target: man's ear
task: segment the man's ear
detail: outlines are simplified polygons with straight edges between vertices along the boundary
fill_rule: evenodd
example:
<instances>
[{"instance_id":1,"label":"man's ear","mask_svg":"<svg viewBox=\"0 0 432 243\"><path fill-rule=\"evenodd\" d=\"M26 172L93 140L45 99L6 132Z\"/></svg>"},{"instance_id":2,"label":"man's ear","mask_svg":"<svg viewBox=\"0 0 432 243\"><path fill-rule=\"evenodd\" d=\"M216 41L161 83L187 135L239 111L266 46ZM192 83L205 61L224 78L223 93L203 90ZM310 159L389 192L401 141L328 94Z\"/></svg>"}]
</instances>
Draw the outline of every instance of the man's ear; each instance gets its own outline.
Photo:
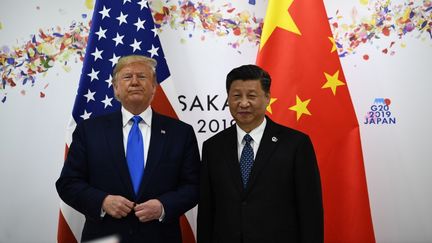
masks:
<instances>
[{"instance_id":1,"label":"man's ear","mask_svg":"<svg viewBox=\"0 0 432 243\"><path fill-rule=\"evenodd\" d=\"M269 105L271 97L271 96L270 92L266 92L268 93L265 93L265 98L266 96L267 102L266 101L267 105Z\"/></svg>"}]
</instances>

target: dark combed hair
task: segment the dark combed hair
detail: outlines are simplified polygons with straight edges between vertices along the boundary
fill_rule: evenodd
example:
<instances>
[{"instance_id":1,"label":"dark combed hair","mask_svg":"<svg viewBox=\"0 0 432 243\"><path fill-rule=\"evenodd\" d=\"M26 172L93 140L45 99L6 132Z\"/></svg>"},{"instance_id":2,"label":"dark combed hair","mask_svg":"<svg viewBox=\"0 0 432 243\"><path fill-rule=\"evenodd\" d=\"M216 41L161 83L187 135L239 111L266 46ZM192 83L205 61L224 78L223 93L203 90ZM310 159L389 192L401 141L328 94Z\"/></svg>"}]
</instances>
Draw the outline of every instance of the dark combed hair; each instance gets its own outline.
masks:
<instances>
[{"instance_id":1,"label":"dark combed hair","mask_svg":"<svg viewBox=\"0 0 432 243\"><path fill-rule=\"evenodd\" d=\"M260 67L256 65L250 64L248 65L243 65L239 67L235 68L228 73L226 79L226 89L228 94L230 88L233 81L240 80L244 81L249 80L259 80L261 84L262 88L267 95L270 91L271 82L271 78L267 71L264 70Z\"/></svg>"}]
</instances>

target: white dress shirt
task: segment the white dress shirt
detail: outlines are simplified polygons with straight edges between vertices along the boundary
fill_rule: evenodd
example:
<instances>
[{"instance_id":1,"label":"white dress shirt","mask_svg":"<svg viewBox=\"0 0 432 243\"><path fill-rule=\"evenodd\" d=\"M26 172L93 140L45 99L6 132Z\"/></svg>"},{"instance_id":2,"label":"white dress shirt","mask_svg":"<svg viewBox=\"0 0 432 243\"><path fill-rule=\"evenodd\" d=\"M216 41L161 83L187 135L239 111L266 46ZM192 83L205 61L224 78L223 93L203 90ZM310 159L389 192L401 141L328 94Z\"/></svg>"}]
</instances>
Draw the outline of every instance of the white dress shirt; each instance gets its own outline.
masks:
<instances>
[{"instance_id":1,"label":"white dress shirt","mask_svg":"<svg viewBox=\"0 0 432 243\"><path fill-rule=\"evenodd\" d=\"M264 118L262 123L251 131L249 133L253 140L250 143L253 149L254 155L254 160L255 160L258 149L266 126L266 118ZM244 146L245 146L245 142L243 139L244 137L247 133L243 130L236 124L238 145L238 160L240 161L241 154Z\"/></svg>"},{"instance_id":2,"label":"white dress shirt","mask_svg":"<svg viewBox=\"0 0 432 243\"><path fill-rule=\"evenodd\" d=\"M141 133L143 137L144 155L144 169L146 164L151 135L152 110L150 106L145 110L145 111L138 115L142 118L142 120L139 124L139 126ZM128 111L122 106L121 111L122 115L123 133L123 141L125 154L127 154L127 145L129 133L132 127L133 123L131 119L134 115Z\"/></svg>"}]
</instances>

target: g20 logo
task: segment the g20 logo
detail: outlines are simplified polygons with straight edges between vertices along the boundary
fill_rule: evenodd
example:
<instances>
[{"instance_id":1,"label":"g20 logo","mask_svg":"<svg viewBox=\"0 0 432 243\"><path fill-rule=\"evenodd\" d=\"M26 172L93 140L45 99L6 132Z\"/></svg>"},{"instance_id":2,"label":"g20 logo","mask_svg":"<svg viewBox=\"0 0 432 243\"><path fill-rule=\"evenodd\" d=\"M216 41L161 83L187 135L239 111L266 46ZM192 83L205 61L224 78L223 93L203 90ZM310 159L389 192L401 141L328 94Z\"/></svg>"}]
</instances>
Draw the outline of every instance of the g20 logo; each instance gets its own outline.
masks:
<instances>
[{"instance_id":1,"label":"g20 logo","mask_svg":"<svg viewBox=\"0 0 432 243\"><path fill-rule=\"evenodd\" d=\"M396 124L396 118L392 115L392 111L391 113L390 108L391 100L388 98L375 98L374 103L370 106L370 110L366 113L364 124Z\"/></svg>"}]
</instances>

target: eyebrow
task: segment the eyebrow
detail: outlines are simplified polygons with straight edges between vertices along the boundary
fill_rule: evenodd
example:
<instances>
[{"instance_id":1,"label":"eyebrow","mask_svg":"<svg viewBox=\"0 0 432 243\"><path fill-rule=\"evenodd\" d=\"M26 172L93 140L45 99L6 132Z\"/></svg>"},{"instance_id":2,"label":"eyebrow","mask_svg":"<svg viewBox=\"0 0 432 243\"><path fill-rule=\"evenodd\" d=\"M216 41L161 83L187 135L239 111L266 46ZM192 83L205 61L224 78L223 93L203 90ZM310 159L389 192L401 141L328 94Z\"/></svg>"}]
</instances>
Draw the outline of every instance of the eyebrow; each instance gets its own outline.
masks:
<instances>
[{"instance_id":1,"label":"eyebrow","mask_svg":"<svg viewBox=\"0 0 432 243\"><path fill-rule=\"evenodd\" d=\"M121 75L121 76L130 75L142 75L146 76L146 73L144 72L126 72L122 74Z\"/></svg>"}]
</instances>

